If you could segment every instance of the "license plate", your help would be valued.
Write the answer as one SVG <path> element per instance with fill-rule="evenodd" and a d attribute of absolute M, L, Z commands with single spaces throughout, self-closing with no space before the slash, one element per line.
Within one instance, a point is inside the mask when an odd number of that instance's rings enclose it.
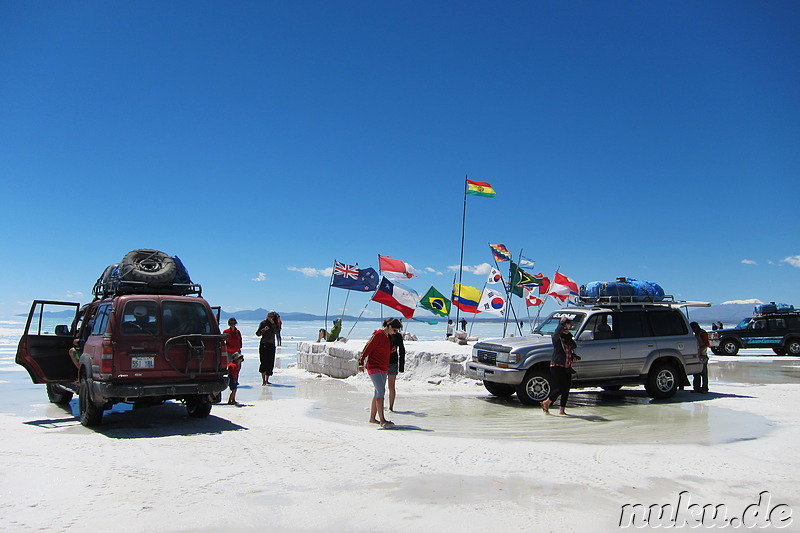
<path fill-rule="evenodd" d="M 151 357 L 131 357 L 131 369 L 150 369 L 154 368 L 154 357 L 150 356 Z"/>
<path fill-rule="evenodd" d="M 485 369 L 477 369 L 477 376 L 480 377 L 485 377 Z"/>

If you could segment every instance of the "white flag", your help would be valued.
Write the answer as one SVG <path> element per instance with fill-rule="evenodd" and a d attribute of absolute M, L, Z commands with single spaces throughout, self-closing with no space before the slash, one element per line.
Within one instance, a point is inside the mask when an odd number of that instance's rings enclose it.
<path fill-rule="evenodd" d="M 492 267 L 489 276 L 487 280 L 487 284 L 494 284 L 499 283 L 503 281 L 502 275 L 496 268 Z"/>
<path fill-rule="evenodd" d="M 506 303 L 505 294 L 494 289 L 488 288 L 484 288 L 481 299 L 477 309 L 481 312 L 486 312 L 491 314 L 495 314 L 500 316 L 504 316 Z"/>

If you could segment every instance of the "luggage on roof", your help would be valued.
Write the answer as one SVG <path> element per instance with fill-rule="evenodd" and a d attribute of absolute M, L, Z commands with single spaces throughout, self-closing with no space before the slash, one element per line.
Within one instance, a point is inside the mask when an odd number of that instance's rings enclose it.
<path fill-rule="evenodd" d="M 172 294 L 177 295 L 202 294 L 200 285 L 192 283 L 186 268 L 177 256 L 170 256 L 161 251 L 149 249 L 138 249 L 130 252 L 125 255 L 120 263 L 109 265 L 94 285 L 93 292 L 96 299 L 125 294 Z"/>
<path fill-rule="evenodd" d="M 665 293 L 661 286 L 656 283 L 650 281 L 631 278 L 619 277 L 616 281 L 610 282 L 605 282 L 595 281 L 580 287 L 580 296 L 582 299 L 597 300 L 603 300 L 609 302 L 658 302 L 664 300 Z"/>

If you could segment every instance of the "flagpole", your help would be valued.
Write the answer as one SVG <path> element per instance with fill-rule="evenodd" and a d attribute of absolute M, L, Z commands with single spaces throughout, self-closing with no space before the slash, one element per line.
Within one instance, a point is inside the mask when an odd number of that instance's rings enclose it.
<path fill-rule="evenodd" d="M 335 260 L 334 270 L 333 268 L 332 270 L 331 279 L 330 279 L 326 304 L 325 319 L 324 326 L 327 331 L 327 322 L 329 307 L 329 303 L 332 284 L 335 273 L 335 266 L 337 261 Z"/>
<path fill-rule="evenodd" d="M 464 195 L 463 206 L 462 221 L 461 244 L 460 260 L 458 276 L 459 282 L 458 281 L 460 288 L 462 285 L 463 265 L 463 261 L 465 237 L 465 222 L 466 216 L 467 194 L 467 185 L 468 175 L 465 173 L 464 188 Z M 458 325 L 460 316 L 460 309 L 457 305 L 456 325 Z"/>
<path fill-rule="evenodd" d="M 551 287 L 548 287 L 548 291 L 545 295 L 545 297 L 542 303 L 538 308 L 536 318 L 536 323 L 538 327 L 539 318 L 541 311 L 550 295 L 549 292 L 549 288 Z M 555 274 L 559 273 L 560 268 L 560 264 L 557 268 L 553 277 L 554 280 L 555 278 Z M 552 285 L 553 281 L 552 279 L 549 284 Z"/>

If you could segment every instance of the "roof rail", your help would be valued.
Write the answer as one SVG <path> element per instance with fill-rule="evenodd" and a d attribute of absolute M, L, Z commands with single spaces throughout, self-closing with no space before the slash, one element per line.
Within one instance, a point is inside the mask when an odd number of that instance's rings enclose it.
<path fill-rule="evenodd" d="M 625 307 L 641 307 L 654 306 L 677 307 L 711 307 L 711 302 L 675 300 L 673 295 L 664 295 L 659 300 L 643 295 L 636 295 L 634 296 L 615 296 L 593 297 L 579 297 L 579 304 L 583 306 L 610 307 L 620 308 Z"/>
<path fill-rule="evenodd" d="M 164 287 L 154 287 L 148 283 L 139 281 L 117 280 L 118 279 L 105 281 L 102 278 L 97 280 L 92 290 L 95 300 L 131 294 L 147 294 L 170 295 L 186 296 L 193 295 L 202 296 L 202 289 L 201 285 L 192 283 L 184 284 L 178 284 L 174 283 Z"/>

